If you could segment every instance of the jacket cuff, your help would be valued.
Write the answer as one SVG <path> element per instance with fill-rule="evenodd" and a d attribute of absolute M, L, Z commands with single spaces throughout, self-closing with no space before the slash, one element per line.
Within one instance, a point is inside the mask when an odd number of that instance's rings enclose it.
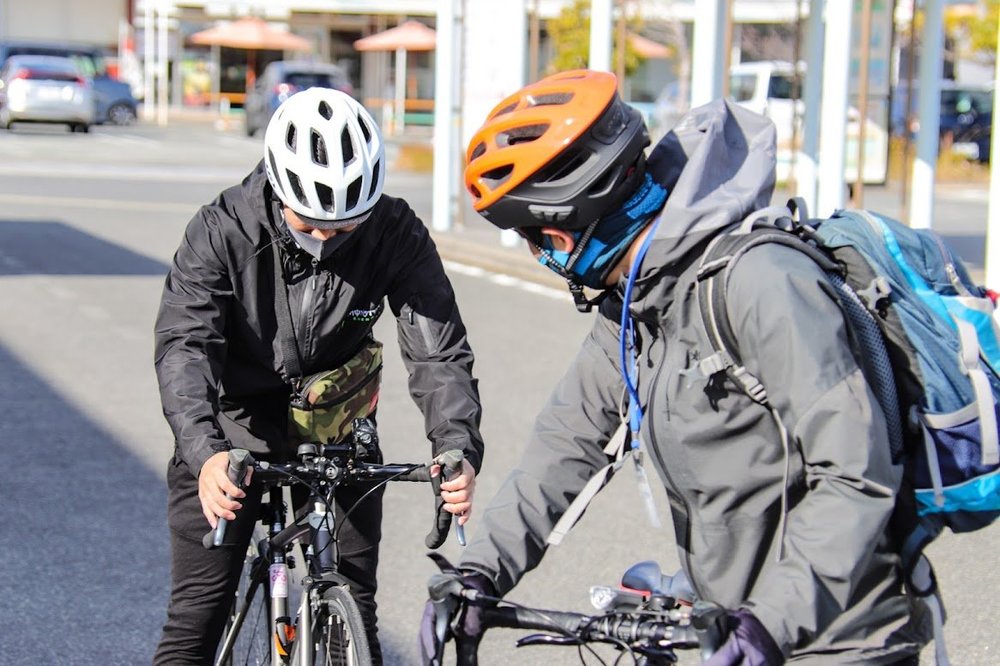
<path fill-rule="evenodd" d="M 478 476 L 482 463 L 482 457 L 481 446 L 477 447 L 471 440 L 435 440 L 433 447 L 433 454 L 435 457 L 448 450 L 459 450 L 463 452 L 465 458 L 470 464 Z"/>
<path fill-rule="evenodd" d="M 201 469 L 208 459 L 217 453 L 225 451 L 229 451 L 232 447 L 227 443 L 217 443 L 205 448 L 200 448 L 195 451 L 190 451 L 183 453 L 181 457 L 185 462 L 196 479 L 200 476 Z"/>

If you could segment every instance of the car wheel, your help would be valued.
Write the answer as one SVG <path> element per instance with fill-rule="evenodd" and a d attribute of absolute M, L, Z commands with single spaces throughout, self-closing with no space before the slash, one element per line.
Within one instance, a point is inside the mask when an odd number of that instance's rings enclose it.
<path fill-rule="evenodd" d="M 253 137 L 256 132 L 256 128 L 252 126 L 249 122 L 245 122 L 245 132 L 247 137 Z"/>
<path fill-rule="evenodd" d="M 71 124 L 70 127 L 71 131 L 75 133 L 88 133 L 90 129 L 90 125 L 83 123 L 78 124 Z"/>
<path fill-rule="evenodd" d="M 120 126 L 129 125 L 135 122 L 137 117 L 136 110 L 128 104 L 122 103 L 115 103 L 108 109 L 107 118 L 111 124 Z"/>
<path fill-rule="evenodd" d="M 5 130 L 10 130 L 11 123 L 9 114 L 6 110 L 0 109 L 0 129 Z"/>

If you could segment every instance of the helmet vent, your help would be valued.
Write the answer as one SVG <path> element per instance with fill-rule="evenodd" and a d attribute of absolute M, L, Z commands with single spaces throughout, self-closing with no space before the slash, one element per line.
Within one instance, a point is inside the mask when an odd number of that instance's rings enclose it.
<path fill-rule="evenodd" d="M 551 182 L 560 180 L 570 175 L 587 161 L 587 154 L 583 151 L 578 150 L 564 155 L 559 158 L 551 164 L 540 171 L 536 182 Z"/>
<path fill-rule="evenodd" d="M 516 101 L 496 111 L 490 118 L 491 119 L 495 118 L 502 115 L 509 113 L 514 110 L 517 106 L 518 102 Z"/>
<path fill-rule="evenodd" d="M 359 112 L 358 117 L 358 122 L 360 126 L 363 136 L 366 142 L 370 142 L 372 138 L 372 133 L 367 123 L 366 119 L 363 118 Z"/>
<path fill-rule="evenodd" d="M 374 196 L 378 186 L 381 164 L 381 159 L 373 164 L 371 184 L 367 199 L 371 200 Z"/>
<path fill-rule="evenodd" d="M 469 159 L 469 163 L 474 160 L 483 155 L 486 151 L 486 146 L 484 142 L 480 142 L 473 150 Z"/>
<path fill-rule="evenodd" d="M 564 92 L 559 93 L 551 93 L 530 97 L 530 105 L 533 106 L 556 105 L 562 105 L 568 103 L 573 97 L 573 93 Z"/>
<path fill-rule="evenodd" d="M 334 205 L 333 202 L 333 192 L 330 187 L 321 183 L 316 183 L 316 194 L 323 209 L 328 212 L 333 212 Z"/>
<path fill-rule="evenodd" d="M 468 188 L 470 192 L 477 200 L 483 197 L 479 189 L 474 185 L 469 185 Z"/>
<path fill-rule="evenodd" d="M 309 205 L 304 193 L 300 180 L 297 175 L 286 169 L 286 174 L 292 189 L 294 195 L 303 206 L 307 206 Z"/>
<path fill-rule="evenodd" d="M 289 123 L 286 129 L 285 142 L 287 147 L 291 152 L 296 153 L 296 129 L 293 123 Z"/>
<path fill-rule="evenodd" d="M 310 154 L 313 162 L 317 165 L 325 167 L 329 165 L 327 150 L 323 137 L 313 129 L 310 133 Z"/>
<path fill-rule="evenodd" d="M 497 142 L 501 147 L 508 146 L 534 141 L 542 136 L 549 127 L 549 124 L 535 124 L 514 128 L 506 132 L 497 135 Z"/>
<path fill-rule="evenodd" d="M 332 119 L 333 111 L 329 104 L 325 101 L 321 101 L 318 106 L 318 112 L 324 119 L 328 120 Z"/>
<path fill-rule="evenodd" d="M 603 196 L 609 193 L 621 174 L 621 167 L 611 169 L 588 188 L 587 195 L 592 197 L 599 196 Z"/>
<path fill-rule="evenodd" d="M 513 171 L 513 165 L 505 165 L 483 173 L 481 177 L 483 180 L 489 182 L 491 186 L 495 187 L 501 184 L 507 180 Z"/>
<path fill-rule="evenodd" d="M 346 209 L 349 210 L 353 209 L 357 204 L 359 199 L 362 185 L 362 178 L 358 177 L 348 186 L 347 191 Z"/>
<path fill-rule="evenodd" d="M 341 138 L 342 158 L 344 165 L 346 165 L 353 161 L 355 156 L 351 137 L 346 127 L 345 127 L 341 134 Z"/>

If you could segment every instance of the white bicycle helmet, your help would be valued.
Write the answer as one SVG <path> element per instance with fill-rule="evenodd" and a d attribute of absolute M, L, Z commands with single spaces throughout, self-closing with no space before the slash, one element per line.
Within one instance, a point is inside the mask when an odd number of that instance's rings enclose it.
<path fill-rule="evenodd" d="M 352 225 L 363 221 L 381 195 L 385 178 L 383 141 L 374 119 L 363 106 L 347 94 L 333 89 L 314 87 L 291 96 L 278 107 L 267 127 L 264 140 L 264 159 L 267 176 L 274 190 L 283 203 L 311 226 L 328 229 Z"/>

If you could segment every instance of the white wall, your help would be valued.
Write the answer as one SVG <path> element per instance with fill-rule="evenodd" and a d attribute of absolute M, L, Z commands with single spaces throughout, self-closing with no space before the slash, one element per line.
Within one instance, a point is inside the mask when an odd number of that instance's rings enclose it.
<path fill-rule="evenodd" d="M 475 132 L 482 124 L 490 110 L 500 101 L 520 88 L 525 84 L 527 49 L 527 17 L 524 0 L 505 0 L 504 11 L 498 13 L 495 0 L 466 0 L 463 76 L 462 81 L 462 125 L 461 140 L 463 150 Z"/>
<path fill-rule="evenodd" d="M 119 20 L 125 16 L 125 0 L 0 0 L 0 37 L 15 39 L 37 39 L 49 41 L 73 41 L 112 46 L 117 44 Z"/>

